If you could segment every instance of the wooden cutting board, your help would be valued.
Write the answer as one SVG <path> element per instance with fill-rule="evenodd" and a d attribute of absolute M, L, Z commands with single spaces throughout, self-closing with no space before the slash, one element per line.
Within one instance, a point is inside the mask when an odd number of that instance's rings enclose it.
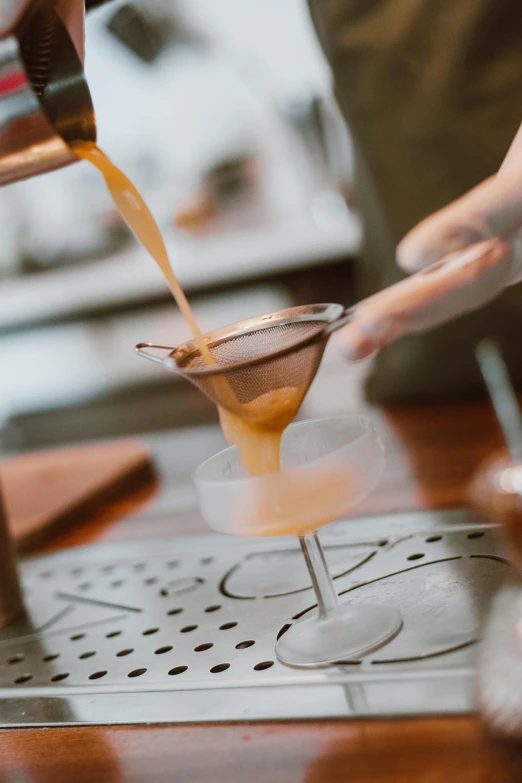
<path fill-rule="evenodd" d="M 19 549 L 30 548 L 82 521 L 108 503 L 119 499 L 155 481 L 155 472 L 151 456 L 145 445 L 138 441 L 117 441 L 79 447 L 66 448 L 20 455 L 0 462 L 0 480 L 9 526 Z"/>

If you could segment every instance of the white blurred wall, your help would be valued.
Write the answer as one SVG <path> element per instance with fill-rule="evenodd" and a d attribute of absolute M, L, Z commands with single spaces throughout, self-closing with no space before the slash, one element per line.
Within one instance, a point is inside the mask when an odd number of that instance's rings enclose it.
<path fill-rule="evenodd" d="M 100 145 L 134 178 L 148 200 L 155 215 L 164 226 L 170 223 L 174 206 L 194 186 L 202 169 L 219 155 L 243 148 L 256 150 L 262 157 L 272 207 L 282 213 L 296 211 L 303 194 L 292 146 L 275 108 L 278 104 L 310 95 L 329 95 L 330 73 L 314 34 L 305 0 L 171 0 L 172 6 L 207 41 L 203 51 L 180 46 L 164 53 L 154 64 L 146 64 L 116 41 L 104 27 L 103 21 L 115 11 L 112 3 L 88 16 L 85 69 L 96 110 Z M 16 266 L 19 251 L 51 258 L 56 251 L 87 247 L 99 225 L 99 215 L 112 206 L 98 174 L 82 164 L 0 190 L 0 274 Z"/>

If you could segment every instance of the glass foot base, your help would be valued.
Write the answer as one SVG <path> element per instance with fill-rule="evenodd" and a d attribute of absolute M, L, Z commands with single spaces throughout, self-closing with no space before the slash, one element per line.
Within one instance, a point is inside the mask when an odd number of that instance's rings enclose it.
<path fill-rule="evenodd" d="M 391 639 L 402 627 L 402 619 L 398 610 L 390 605 L 370 604 L 351 604 L 341 605 L 324 619 L 319 619 L 316 611 L 306 615 L 294 623 L 277 641 L 275 649 L 277 657 L 281 662 L 294 667 L 311 668 L 324 666 L 338 662 L 353 660 L 376 649 Z"/>

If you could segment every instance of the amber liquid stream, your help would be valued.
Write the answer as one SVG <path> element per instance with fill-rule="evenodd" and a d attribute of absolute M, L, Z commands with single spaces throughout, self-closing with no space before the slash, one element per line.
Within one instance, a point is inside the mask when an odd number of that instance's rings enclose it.
<path fill-rule="evenodd" d="M 221 427 L 228 442 L 238 446 L 244 467 L 253 475 L 262 475 L 280 471 L 280 444 L 283 431 L 293 418 L 299 407 L 301 396 L 299 390 L 293 387 L 273 390 L 247 404 L 238 406 L 236 399 L 234 408 L 241 411 L 236 415 L 218 406 Z M 211 365 L 216 363 L 211 351 L 205 342 L 187 298 L 172 269 L 164 241 L 157 224 L 141 195 L 125 174 L 92 142 L 80 142 L 73 147 L 74 154 L 79 158 L 89 161 L 102 175 L 117 207 L 127 224 L 155 261 L 164 275 L 170 290 L 190 328 L 197 346 L 206 364 Z M 224 378 L 215 378 L 214 383 L 219 385 L 217 396 L 223 399 L 234 393 Z M 264 411 L 263 415 L 256 415 L 258 411 Z"/>

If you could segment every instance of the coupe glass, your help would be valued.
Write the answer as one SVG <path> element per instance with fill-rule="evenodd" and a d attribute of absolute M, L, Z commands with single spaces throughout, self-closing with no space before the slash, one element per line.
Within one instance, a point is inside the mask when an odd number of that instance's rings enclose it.
<path fill-rule="evenodd" d="M 298 535 L 318 605 L 292 624 L 276 643 L 276 655 L 283 663 L 298 667 L 317 667 L 354 659 L 379 647 L 395 635 L 403 624 L 399 611 L 391 605 L 374 603 L 340 603 L 317 534 L 318 528 L 342 517 L 371 492 L 379 481 L 384 467 L 384 449 L 368 417 L 356 415 L 342 415 L 294 423 L 284 432 L 281 448 L 281 472 L 254 478 L 241 466 L 238 448 L 230 447 L 201 464 L 193 474 L 201 512 L 208 525 L 219 532 L 244 536 L 279 536 L 293 534 Z"/>

